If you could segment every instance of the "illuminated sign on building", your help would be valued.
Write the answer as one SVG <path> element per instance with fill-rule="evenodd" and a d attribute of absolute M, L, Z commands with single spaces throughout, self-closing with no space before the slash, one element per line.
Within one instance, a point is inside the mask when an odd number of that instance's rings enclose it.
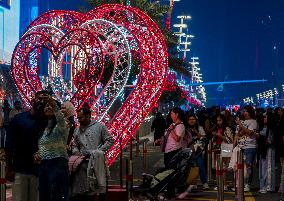
<path fill-rule="evenodd" d="M 10 9 L 11 4 L 11 0 L 0 0 L 0 6 Z"/>

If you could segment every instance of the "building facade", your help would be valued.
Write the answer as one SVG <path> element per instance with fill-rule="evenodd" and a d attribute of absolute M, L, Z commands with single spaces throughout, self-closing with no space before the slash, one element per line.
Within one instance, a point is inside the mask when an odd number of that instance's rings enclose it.
<path fill-rule="evenodd" d="M 20 0 L 0 0 L 0 63 L 5 64 L 10 64 L 12 54 L 13 50 L 19 39 L 20 19 Z"/>

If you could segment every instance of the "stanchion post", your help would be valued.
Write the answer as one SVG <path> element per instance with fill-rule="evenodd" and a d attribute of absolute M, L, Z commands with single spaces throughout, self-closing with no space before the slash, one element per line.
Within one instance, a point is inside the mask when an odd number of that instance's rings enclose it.
<path fill-rule="evenodd" d="M 126 181 L 125 185 L 126 184 L 125 186 L 127 195 L 127 201 L 129 198 L 129 161 L 127 156 L 125 159 L 126 169 L 125 167 Z"/>
<path fill-rule="evenodd" d="M 217 154 L 216 157 L 216 172 L 217 188 L 218 188 L 217 195 L 217 201 L 224 201 L 224 175 L 223 177 L 224 172 L 223 167 L 222 156 L 219 154 Z"/>
<path fill-rule="evenodd" d="M 144 172 L 147 171 L 147 162 L 146 158 L 147 150 L 147 145 L 146 147 L 147 143 L 145 140 L 143 143 L 143 164 Z"/>
<path fill-rule="evenodd" d="M 133 187 L 133 144 L 131 139 L 130 142 L 130 146 L 129 150 L 130 148 L 129 152 L 130 150 L 129 159 L 129 177 L 130 189 L 134 188 Z M 132 194 L 130 192 L 130 197 L 132 198 Z M 133 191 L 129 191 L 131 192 Z"/>
<path fill-rule="evenodd" d="M 6 186 L 5 182 L 6 184 L 5 177 L 5 162 L 1 161 L 0 162 L 0 172 L 1 170 L 0 179 L 0 201 L 5 201 L 6 199 Z"/>
<path fill-rule="evenodd" d="M 282 172 L 281 176 L 280 191 L 281 189 L 281 197 L 283 200 L 284 196 L 284 173 L 283 173 Z M 283 172 L 283 169 L 282 171 Z"/>
<path fill-rule="evenodd" d="M 237 157 L 237 186 L 236 191 L 237 189 L 237 195 L 236 200 L 240 201 L 244 201 L 244 167 L 243 156 L 243 152 L 241 149 L 239 152 L 238 150 Z"/>
<path fill-rule="evenodd" d="M 136 156 L 139 156 L 140 151 L 139 148 L 139 143 L 140 145 L 139 138 L 139 130 L 136 134 Z"/>
<path fill-rule="evenodd" d="M 208 182 L 209 184 L 212 180 L 212 171 L 211 173 L 212 169 L 212 145 L 211 140 L 208 144 L 208 148 L 207 161 L 207 168 Z"/>
<path fill-rule="evenodd" d="M 123 188 L 123 159 L 122 144 L 122 138 L 120 138 L 120 172 L 119 170 L 120 174 L 120 188 Z"/>
<path fill-rule="evenodd" d="M 0 149 L 0 201 L 6 201 L 6 181 L 5 177 L 6 171 L 6 158 L 4 149 Z"/>

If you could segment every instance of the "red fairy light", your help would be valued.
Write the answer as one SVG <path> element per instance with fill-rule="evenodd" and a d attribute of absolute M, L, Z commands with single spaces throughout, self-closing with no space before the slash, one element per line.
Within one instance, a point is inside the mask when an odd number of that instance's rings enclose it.
<path fill-rule="evenodd" d="M 59 99 L 63 100 L 66 92 L 78 110 L 87 100 L 95 114 L 94 118 L 104 117 L 101 121 L 105 124 L 115 140 L 113 145 L 107 153 L 109 165 L 113 162 L 120 152 L 120 146 L 124 147 L 134 134 L 157 102 L 165 86 L 167 78 L 168 58 L 167 49 L 163 35 L 157 25 L 148 15 L 136 8 L 117 4 L 105 4 L 85 14 L 72 11 L 65 11 L 61 10 L 44 13 L 32 22 L 16 47 L 13 54 L 11 72 L 24 102 L 28 105 L 36 91 L 42 89 L 42 84 L 39 75 L 39 60 L 42 49 L 46 48 L 52 54 L 49 64 L 48 78 Z M 131 66 L 131 55 L 141 63 L 140 72 L 137 83 L 132 92 L 123 103 L 114 116 L 110 116 L 107 112 L 124 87 L 128 77 Z M 98 95 L 94 92 L 100 81 L 104 70 L 105 56 L 115 63 L 113 75 L 103 89 L 103 93 Z M 63 59 L 66 54 L 71 57 L 72 78 L 70 83 L 65 83 L 62 67 Z M 105 105 L 99 101 L 103 94 L 109 104 Z"/>

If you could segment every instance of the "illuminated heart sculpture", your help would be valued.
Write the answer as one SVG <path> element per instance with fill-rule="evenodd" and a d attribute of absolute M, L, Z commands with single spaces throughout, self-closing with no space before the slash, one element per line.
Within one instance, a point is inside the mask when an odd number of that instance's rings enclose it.
<path fill-rule="evenodd" d="M 123 148 L 135 133 L 145 118 L 156 104 L 165 85 L 168 65 L 167 48 L 162 33 L 154 21 L 147 15 L 138 9 L 118 4 L 107 4 L 96 8 L 85 14 L 69 11 L 51 11 L 43 14 L 31 23 L 25 34 L 15 48 L 12 60 L 12 73 L 19 91 L 25 103 L 29 104 L 36 91 L 42 89 L 42 85 L 39 75 L 39 61 L 42 48 L 48 49 L 51 54 L 48 67 L 48 82 L 51 86 L 60 100 L 64 100 L 65 96 L 72 95 L 71 100 L 78 110 L 86 100 L 92 105 L 92 110 L 96 112 L 98 119 L 105 124 L 115 140 L 107 155 L 110 165 L 120 153 L 120 144 Z M 106 124 L 105 116 L 115 100 L 124 89 L 131 67 L 131 54 L 141 63 L 137 84 L 110 121 Z M 112 62 L 114 68 L 111 76 L 100 93 L 95 92 L 101 80 L 106 60 Z M 66 55 L 70 56 L 71 76 L 71 84 L 65 81 L 63 66 L 66 62 Z M 104 103 L 101 103 L 100 99 L 104 99 Z"/>

